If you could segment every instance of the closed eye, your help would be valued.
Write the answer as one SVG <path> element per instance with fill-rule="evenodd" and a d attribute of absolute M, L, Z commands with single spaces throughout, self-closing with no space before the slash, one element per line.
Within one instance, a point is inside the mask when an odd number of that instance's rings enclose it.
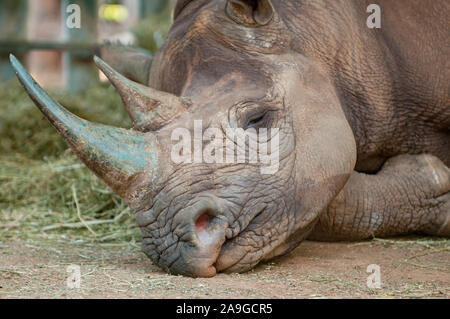
<path fill-rule="evenodd" d="M 249 120 L 247 123 L 246 128 L 253 128 L 258 126 L 262 124 L 263 123 L 266 116 L 266 113 L 259 116 Z"/>

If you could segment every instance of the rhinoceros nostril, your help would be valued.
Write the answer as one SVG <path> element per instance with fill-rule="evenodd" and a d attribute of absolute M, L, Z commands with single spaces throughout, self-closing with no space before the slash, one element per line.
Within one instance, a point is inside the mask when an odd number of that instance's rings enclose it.
<path fill-rule="evenodd" d="M 195 221 L 195 230 L 197 237 L 200 241 L 199 244 L 204 247 L 209 246 L 207 245 L 215 244 L 219 242 L 222 236 L 221 227 L 218 221 L 219 221 L 216 215 L 216 211 L 208 207 L 207 209 L 201 210 L 200 215 Z"/>
<path fill-rule="evenodd" d="M 206 231 L 210 217 L 208 213 L 203 213 L 202 215 L 198 217 L 195 223 L 196 227 L 196 232 L 199 233 L 205 231 Z"/>

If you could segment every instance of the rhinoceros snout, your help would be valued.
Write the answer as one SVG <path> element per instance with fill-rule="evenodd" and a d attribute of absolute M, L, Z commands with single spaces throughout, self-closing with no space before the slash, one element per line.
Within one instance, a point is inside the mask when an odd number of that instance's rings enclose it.
<path fill-rule="evenodd" d="M 222 246 L 226 239 L 226 232 L 228 228 L 228 222 L 218 200 L 210 196 L 195 199 L 177 212 L 171 223 L 172 235 L 166 237 L 164 241 L 159 244 L 152 243 L 152 251 L 147 253 L 144 246 L 144 250 L 151 259 L 160 266 L 168 270 L 171 274 L 191 276 L 192 277 L 211 277 L 216 275 L 215 263 L 219 256 Z M 155 256 L 154 246 L 159 252 L 156 260 L 150 256 Z M 160 248 L 164 247 L 170 247 L 162 252 Z M 177 239 L 176 243 L 172 242 L 173 237 Z"/>

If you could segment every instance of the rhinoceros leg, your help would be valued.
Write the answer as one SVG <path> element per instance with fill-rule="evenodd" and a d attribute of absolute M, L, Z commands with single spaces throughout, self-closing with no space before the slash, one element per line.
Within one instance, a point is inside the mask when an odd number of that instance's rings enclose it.
<path fill-rule="evenodd" d="M 430 155 L 400 155 L 387 161 L 380 172 L 375 175 L 370 175 L 354 172 L 343 190 L 329 206 L 320 218 L 309 238 L 316 240 L 358 240 L 376 237 L 384 237 L 417 233 L 450 237 L 450 169 L 437 158 Z"/>
<path fill-rule="evenodd" d="M 110 44 L 102 45 L 97 49 L 97 54 L 117 71 L 129 79 L 144 85 L 148 85 L 150 70 L 153 59 L 151 52 L 143 49 L 123 46 Z"/>

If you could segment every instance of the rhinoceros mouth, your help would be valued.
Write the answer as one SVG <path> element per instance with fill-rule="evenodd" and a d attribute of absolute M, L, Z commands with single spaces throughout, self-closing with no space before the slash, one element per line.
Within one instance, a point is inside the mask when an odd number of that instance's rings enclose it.
<path fill-rule="evenodd" d="M 240 235 L 244 233 L 248 227 L 252 225 L 252 221 L 264 214 L 266 207 L 261 209 L 247 222 L 237 219 L 231 225 L 228 220 L 225 214 L 221 213 L 217 214 L 211 214 L 205 213 L 205 208 L 210 206 L 202 204 L 197 207 L 202 209 L 199 212 L 193 215 L 193 222 L 191 226 L 183 226 L 189 228 L 188 232 L 182 235 L 175 230 L 173 234 L 179 240 L 167 246 L 168 250 L 158 252 L 149 247 L 155 248 L 154 242 L 146 247 L 144 243 L 143 249 L 153 262 L 172 274 L 179 275 L 184 275 L 194 277 L 212 277 L 221 272 L 225 272 L 229 269 L 233 272 L 244 272 L 249 270 L 261 259 L 255 258 L 253 263 L 240 265 L 243 258 L 249 259 L 249 250 L 244 241 L 240 242 Z M 178 212 L 179 216 L 184 218 L 183 212 Z M 188 214 L 192 213 L 188 210 Z"/>
<path fill-rule="evenodd" d="M 248 256 L 248 251 L 245 245 L 237 242 L 240 235 L 244 233 L 252 223 L 254 221 L 258 219 L 258 217 L 263 215 L 267 207 L 265 206 L 254 215 L 247 225 L 243 227 L 237 232 L 233 235 L 231 235 L 231 232 L 227 232 L 226 240 L 221 247 L 219 254 L 214 264 L 217 272 L 227 272 L 227 270 L 231 270 L 232 273 L 234 269 L 239 269 L 239 272 L 244 272 L 250 270 L 258 261 L 251 264 L 239 265 L 244 258 Z"/>

